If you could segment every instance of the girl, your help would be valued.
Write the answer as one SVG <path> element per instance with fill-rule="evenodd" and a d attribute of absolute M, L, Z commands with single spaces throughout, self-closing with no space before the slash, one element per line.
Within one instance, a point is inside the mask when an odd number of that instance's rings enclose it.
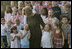
<path fill-rule="evenodd" d="M 42 45 L 41 44 L 42 48 L 52 48 L 53 46 L 52 39 L 53 37 L 52 36 L 51 25 L 50 24 L 46 24 L 43 32 L 42 37 L 41 43 Z"/>
<path fill-rule="evenodd" d="M 59 22 L 59 20 L 54 16 L 54 12 L 51 8 L 48 12 L 48 16 L 49 15 L 47 19 L 46 18 L 47 21 L 46 22 L 50 24 L 51 24 L 51 30 L 54 31 L 54 28 L 55 22 Z"/>
<path fill-rule="evenodd" d="M 11 7 L 7 5 L 6 7 L 5 16 L 4 16 L 6 23 L 10 20 L 12 19 L 12 11 Z"/>
<path fill-rule="evenodd" d="M 59 23 L 55 23 L 54 30 L 55 28 L 54 37 L 54 48 L 63 48 L 64 44 L 64 36 L 63 32 L 61 28 L 61 25 Z"/>
<path fill-rule="evenodd" d="M 24 25 L 24 30 L 21 30 L 20 32 L 21 44 L 21 48 L 29 48 L 29 42 L 30 34 L 28 26 L 28 24 Z"/>
<path fill-rule="evenodd" d="M 3 18 L 1 18 L 1 37 L 3 41 L 4 45 L 3 44 L 3 48 L 6 48 L 7 46 L 7 37 L 6 28 L 5 19 Z"/>
<path fill-rule="evenodd" d="M 47 8 L 43 8 L 41 12 L 41 16 L 43 20 L 43 21 L 46 25 L 46 19 L 48 16 L 48 12 Z"/>
<path fill-rule="evenodd" d="M 20 38 L 20 33 L 17 32 L 17 27 L 15 26 L 14 25 L 11 29 L 11 35 L 10 33 L 11 39 L 11 48 L 20 48 L 20 39 L 19 36 Z"/>

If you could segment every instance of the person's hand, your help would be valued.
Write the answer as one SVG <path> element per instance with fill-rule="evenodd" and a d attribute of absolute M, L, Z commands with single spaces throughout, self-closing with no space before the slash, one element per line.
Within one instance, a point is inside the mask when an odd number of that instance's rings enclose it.
<path fill-rule="evenodd" d="M 2 30 L 5 32 L 5 29 Z"/>

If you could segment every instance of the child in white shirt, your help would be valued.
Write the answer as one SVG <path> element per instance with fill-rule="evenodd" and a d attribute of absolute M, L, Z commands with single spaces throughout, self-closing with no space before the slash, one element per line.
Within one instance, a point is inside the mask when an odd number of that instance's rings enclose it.
<path fill-rule="evenodd" d="M 46 23 L 42 36 L 41 44 L 42 48 L 52 48 L 53 44 L 52 43 L 52 36 L 51 25 L 47 24 Z"/>
<path fill-rule="evenodd" d="M 14 25 L 11 29 L 11 48 L 20 48 L 20 39 L 19 36 L 20 38 L 20 33 L 17 32 L 17 27 L 15 26 Z"/>

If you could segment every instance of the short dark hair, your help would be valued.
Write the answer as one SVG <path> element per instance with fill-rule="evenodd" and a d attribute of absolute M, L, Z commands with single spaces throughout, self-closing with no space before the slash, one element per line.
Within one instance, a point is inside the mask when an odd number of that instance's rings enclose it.
<path fill-rule="evenodd" d="M 64 18 L 67 18 L 68 22 L 69 20 L 68 16 L 63 16 L 62 15 L 61 20 Z"/>
<path fill-rule="evenodd" d="M 10 6 L 8 4 L 7 6 L 8 10 L 6 10 L 6 13 L 12 13 L 12 10 Z"/>
<path fill-rule="evenodd" d="M 46 17 L 48 17 L 48 10 L 45 6 L 42 10 L 45 10 L 46 12 Z"/>
<path fill-rule="evenodd" d="M 13 33 L 13 30 L 17 29 L 16 25 L 15 27 L 14 25 L 11 29 L 11 33 Z"/>
<path fill-rule="evenodd" d="M 6 21 L 5 20 L 4 18 L 1 18 L 1 22 L 2 20 Z"/>

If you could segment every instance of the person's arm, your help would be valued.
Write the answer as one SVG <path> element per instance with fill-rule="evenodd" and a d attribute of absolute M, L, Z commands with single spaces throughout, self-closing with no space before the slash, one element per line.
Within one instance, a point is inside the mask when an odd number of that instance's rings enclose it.
<path fill-rule="evenodd" d="M 69 40 L 70 34 L 68 32 L 68 43 L 69 45 Z"/>
<path fill-rule="evenodd" d="M 63 42 L 63 46 L 64 44 L 64 35 L 62 31 Z"/>
<path fill-rule="evenodd" d="M 21 31 L 19 31 L 20 33 L 20 38 L 23 39 L 23 33 L 22 35 Z"/>
<path fill-rule="evenodd" d="M 29 31 L 25 31 L 25 35 L 24 33 L 23 38 L 25 37 L 28 32 Z"/>
<path fill-rule="evenodd" d="M 50 38 L 52 49 L 53 47 L 53 39 L 52 35 L 53 37 L 52 33 L 54 32 L 50 32 L 50 37 L 52 38 Z"/>
<path fill-rule="evenodd" d="M 28 33 L 28 39 L 30 39 L 31 35 L 32 34 Z"/>
<path fill-rule="evenodd" d="M 20 38 L 23 39 L 26 35 L 28 32 L 26 30 L 24 36 L 20 31 Z"/>
<path fill-rule="evenodd" d="M 42 19 L 40 13 L 38 17 L 40 22 L 40 23 L 44 29 L 45 24 Z"/>

